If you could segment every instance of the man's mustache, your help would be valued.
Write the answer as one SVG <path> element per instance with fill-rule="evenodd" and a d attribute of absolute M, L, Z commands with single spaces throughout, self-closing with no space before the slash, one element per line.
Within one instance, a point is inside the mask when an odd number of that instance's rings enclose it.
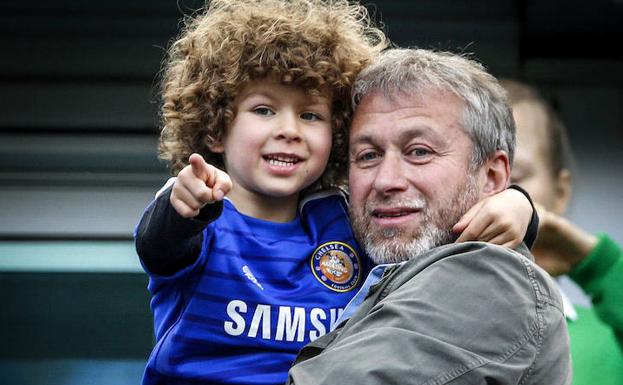
<path fill-rule="evenodd" d="M 390 210 L 411 211 L 424 211 L 428 205 L 424 198 L 399 198 L 389 197 L 387 198 L 373 198 L 366 201 L 364 208 L 365 213 L 369 215 L 382 211 Z"/>

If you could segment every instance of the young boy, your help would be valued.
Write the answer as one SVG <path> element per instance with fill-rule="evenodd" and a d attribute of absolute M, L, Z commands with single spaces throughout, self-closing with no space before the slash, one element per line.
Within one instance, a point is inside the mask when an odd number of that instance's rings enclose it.
<path fill-rule="evenodd" d="M 206 11 L 195 16 L 170 49 L 163 77 L 161 156 L 169 162 L 177 179 L 146 210 L 136 230 L 137 251 L 150 278 L 156 340 L 142 383 L 282 384 L 298 350 L 308 342 L 328 332 L 369 271 L 370 263 L 354 240 L 343 195 L 328 188 L 343 186 L 346 170 L 346 131 L 351 113 L 349 88 L 358 72 L 388 45 L 383 34 L 372 26 L 363 7 L 342 1 L 302 0 L 213 0 Z"/>

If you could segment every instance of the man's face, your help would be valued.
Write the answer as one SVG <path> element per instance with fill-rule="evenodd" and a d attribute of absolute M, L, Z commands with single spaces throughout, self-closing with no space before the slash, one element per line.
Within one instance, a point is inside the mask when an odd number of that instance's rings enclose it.
<path fill-rule="evenodd" d="M 349 154 L 350 162 L 349 181 L 351 197 L 351 216 L 356 235 L 372 259 L 377 263 L 400 262 L 436 246 L 452 242 L 455 237 L 450 229 L 458 220 L 481 196 L 477 181 L 478 177 L 470 172 L 473 146 L 460 121 L 464 103 L 452 93 L 437 91 L 429 91 L 417 96 L 401 94 L 390 100 L 379 92 L 367 95 L 358 106 L 352 122 Z"/>
<path fill-rule="evenodd" d="M 539 104 L 529 101 L 513 104 L 513 116 L 516 124 L 517 134 L 517 145 L 512 173 L 511 172 L 512 182 L 520 185 L 527 190 L 535 202 L 539 203 L 549 210 L 561 215 L 564 210 L 557 202 L 558 197 L 556 183 L 557 177 L 551 169 L 548 154 L 548 138 L 546 134 L 547 118 L 545 111 Z"/>

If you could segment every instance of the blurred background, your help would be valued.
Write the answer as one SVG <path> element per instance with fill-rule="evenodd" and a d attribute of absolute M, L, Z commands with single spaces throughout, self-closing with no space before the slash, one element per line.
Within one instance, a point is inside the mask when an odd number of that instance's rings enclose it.
<path fill-rule="evenodd" d="M 166 45 L 177 34 L 180 18 L 202 6 L 202 1 L 180 0 L 123 1 L 110 0 L 4 1 L 0 3 L 0 256 L 0 342 L 0 376 L 10 384 L 137 384 L 153 342 L 147 282 L 133 248 L 132 231 L 143 209 L 168 176 L 166 166 L 158 161 L 156 150 L 158 131 L 156 83 Z M 576 159 L 573 203 L 570 217 L 589 231 L 606 231 L 621 244 L 623 157 L 623 0 L 476 0 L 420 0 L 416 1 L 380 0 L 368 7 L 375 19 L 382 21 L 391 40 L 400 45 L 473 53 L 495 76 L 519 77 L 537 84 L 556 104 L 567 126 Z"/>

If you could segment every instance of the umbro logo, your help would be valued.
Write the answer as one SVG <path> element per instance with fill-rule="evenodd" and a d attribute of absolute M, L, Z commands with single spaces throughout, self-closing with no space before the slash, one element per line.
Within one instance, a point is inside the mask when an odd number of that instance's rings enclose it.
<path fill-rule="evenodd" d="M 244 265 L 242 269 L 243 272 L 247 278 L 262 290 L 264 290 L 264 289 L 253 274 L 250 269 L 247 265 Z"/>

